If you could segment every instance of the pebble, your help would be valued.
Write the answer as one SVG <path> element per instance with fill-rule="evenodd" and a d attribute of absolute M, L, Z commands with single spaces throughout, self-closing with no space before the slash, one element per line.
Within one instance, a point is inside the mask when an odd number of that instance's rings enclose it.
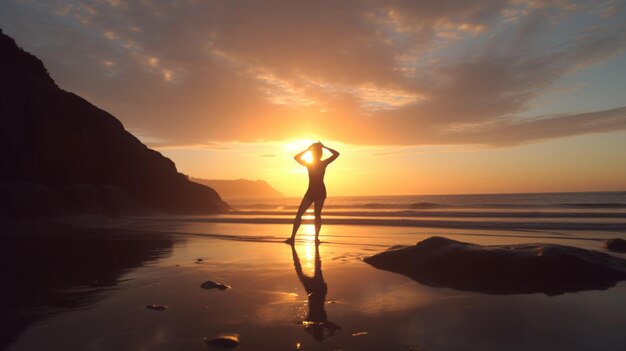
<path fill-rule="evenodd" d="M 201 286 L 201 288 L 206 289 L 212 289 L 216 288 L 220 290 L 225 290 L 231 288 L 229 285 L 224 284 L 209 280 L 209 281 L 204 282 Z"/>
<path fill-rule="evenodd" d="M 236 347 L 239 343 L 239 334 L 221 334 L 223 335 L 218 335 L 211 338 L 205 337 L 204 341 L 207 345 L 224 348 L 232 348 Z"/>
<path fill-rule="evenodd" d="M 153 310 L 165 310 L 169 307 L 163 305 L 155 304 L 150 304 L 152 305 L 147 305 L 146 308 Z"/>

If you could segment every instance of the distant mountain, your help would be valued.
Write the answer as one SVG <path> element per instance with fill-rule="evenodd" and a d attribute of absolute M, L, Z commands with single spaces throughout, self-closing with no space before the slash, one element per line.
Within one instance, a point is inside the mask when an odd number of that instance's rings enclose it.
<path fill-rule="evenodd" d="M 224 211 L 229 207 L 212 188 L 188 181 L 184 174 L 179 173 L 171 160 L 148 148 L 126 130 L 116 118 L 80 97 L 58 87 L 40 60 L 17 46 L 14 40 L 0 31 L 0 215 L 27 212 L 55 213 L 67 211 L 90 212 L 158 211 L 172 213 L 210 213 Z"/>
<path fill-rule="evenodd" d="M 196 178 L 191 178 L 191 181 L 209 186 L 215 189 L 225 198 L 257 198 L 282 197 L 284 195 L 276 190 L 269 184 L 265 181 L 261 180 L 255 180 L 257 181 L 243 179 L 229 180 L 202 179 Z"/>

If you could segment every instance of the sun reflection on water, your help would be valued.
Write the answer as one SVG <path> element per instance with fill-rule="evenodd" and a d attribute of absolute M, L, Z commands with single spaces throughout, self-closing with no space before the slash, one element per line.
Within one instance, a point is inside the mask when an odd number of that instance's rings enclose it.
<path fill-rule="evenodd" d="M 301 238 L 303 239 L 301 244 L 304 254 L 302 258 L 302 262 L 303 270 L 306 274 L 314 274 L 315 246 L 315 229 L 314 225 L 310 224 L 308 225 L 303 225 L 302 228 Z"/>
<path fill-rule="evenodd" d="M 312 209 L 308 209 L 302 217 L 303 220 L 313 220 L 314 218 L 314 210 Z M 313 230 L 314 232 L 314 229 L 308 228 L 309 231 Z M 303 229 L 305 229 L 304 233 L 307 234 L 306 228 Z"/>
<path fill-rule="evenodd" d="M 307 225 L 302 225 L 302 237 L 307 243 L 310 242 L 314 242 L 315 238 L 315 228 L 313 224 L 305 224 Z"/>

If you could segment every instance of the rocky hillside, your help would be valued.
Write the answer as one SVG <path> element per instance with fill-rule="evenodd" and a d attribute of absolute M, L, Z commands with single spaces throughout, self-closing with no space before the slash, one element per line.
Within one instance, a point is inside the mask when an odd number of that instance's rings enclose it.
<path fill-rule="evenodd" d="M 14 40 L 0 31 L 0 211 L 5 213 L 65 211 L 118 212 L 129 209 L 178 213 L 207 213 L 224 211 L 229 207 L 212 188 L 188 181 L 185 175 L 178 172 L 173 162 L 159 153 L 148 148 L 125 129 L 118 119 L 80 97 L 58 87 L 40 60 L 18 47 Z"/>

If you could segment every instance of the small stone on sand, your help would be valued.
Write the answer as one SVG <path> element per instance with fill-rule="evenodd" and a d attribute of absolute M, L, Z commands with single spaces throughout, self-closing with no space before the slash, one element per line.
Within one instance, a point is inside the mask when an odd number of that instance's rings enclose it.
<path fill-rule="evenodd" d="M 232 348 L 236 347 L 239 343 L 239 334 L 221 334 L 223 335 L 218 335 L 211 338 L 205 337 L 204 342 L 208 345 L 216 347 L 225 348 Z"/>
<path fill-rule="evenodd" d="M 356 332 L 351 335 L 353 336 L 361 336 L 368 335 L 368 332 L 364 331 L 360 332 Z"/>
<path fill-rule="evenodd" d="M 147 310 L 148 309 L 155 310 L 165 310 L 169 307 L 162 305 L 156 304 L 146 305 Z"/>
<path fill-rule="evenodd" d="M 209 280 L 209 281 L 204 282 L 201 286 L 201 288 L 206 289 L 213 289 L 215 288 L 221 290 L 225 290 L 231 288 L 229 285 L 224 284 Z"/>

